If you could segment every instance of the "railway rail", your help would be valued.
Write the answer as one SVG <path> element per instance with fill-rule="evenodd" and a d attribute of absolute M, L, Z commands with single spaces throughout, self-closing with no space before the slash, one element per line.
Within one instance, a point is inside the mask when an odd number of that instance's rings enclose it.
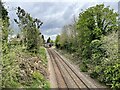
<path fill-rule="evenodd" d="M 47 48 L 48 53 L 50 57 L 54 70 L 57 83 L 57 85 L 59 89 L 64 88 L 68 90 L 70 89 L 74 89 L 83 90 L 81 89 L 90 90 L 94 90 L 98 89 L 97 90 L 101 88 L 105 88 L 106 87 L 101 87 L 101 86 L 94 83 L 90 81 L 83 75 L 72 66 L 74 65 L 72 65 L 66 60 L 58 53 L 54 50 L 50 48 Z"/>

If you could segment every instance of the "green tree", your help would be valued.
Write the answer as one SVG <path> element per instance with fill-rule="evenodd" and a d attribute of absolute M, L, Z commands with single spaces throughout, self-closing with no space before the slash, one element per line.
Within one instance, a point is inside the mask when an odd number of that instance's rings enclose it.
<path fill-rule="evenodd" d="M 3 4 L 0 0 L 0 10 L 1 8 L 0 13 L 0 20 L 2 23 L 2 25 L 0 26 L 2 29 L 1 28 L 2 32 L 2 49 L 3 55 L 7 53 L 8 51 L 9 53 L 8 42 L 8 36 L 10 31 L 9 26 L 9 19 L 7 10 L 5 9 Z"/>
<path fill-rule="evenodd" d="M 52 40 L 49 42 L 54 43 L 54 41 Z"/>
<path fill-rule="evenodd" d="M 51 40 L 50 37 L 47 39 L 47 43 L 50 43 Z"/>
<path fill-rule="evenodd" d="M 34 18 L 29 15 L 31 14 L 26 13 L 24 9 L 21 9 L 19 6 L 17 9 L 17 13 L 16 13 L 18 17 L 19 20 L 15 19 L 14 20 L 18 25 L 22 31 L 23 36 L 24 38 L 23 43 L 26 47 L 26 49 L 30 51 L 35 51 L 36 53 L 39 48 L 40 44 L 41 41 L 40 40 L 40 31 L 39 30 L 40 26 L 44 23 L 42 22 L 38 19 L 36 18 L 35 20 Z"/>
<path fill-rule="evenodd" d="M 44 44 L 45 42 L 44 35 L 42 35 L 42 38 Z"/>
<path fill-rule="evenodd" d="M 57 35 L 56 37 L 55 44 L 56 48 L 60 48 L 60 35 Z"/>
<path fill-rule="evenodd" d="M 105 7 L 104 4 L 99 4 L 101 5 L 98 5 L 91 7 L 87 9 L 81 13 L 80 13 L 78 22 L 77 23 L 77 28 L 79 35 L 78 33 L 79 37 L 79 48 L 82 48 L 78 51 L 80 51 L 81 55 L 82 58 L 86 58 L 87 59 L 91 57 L 91 53 L 92 53 L 91 51 L 90 44 L 92 41 L 97 39 L 100 40 L 101 38 L 101 36 L 109 34 L 111 31 L 116 30 L 117 30 L 117 16 L 118 16 L 116 12 L 112 11 L 114 10 L 109 8 L 110 7 Z"/>

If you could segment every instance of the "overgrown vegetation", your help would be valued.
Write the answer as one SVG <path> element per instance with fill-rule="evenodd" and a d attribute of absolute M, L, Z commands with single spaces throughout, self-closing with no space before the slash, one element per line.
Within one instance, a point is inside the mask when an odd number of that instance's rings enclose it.
<path fill-rule="evenodd" d="M 104 6 L 104 4 L 100 4 L 89 8 L 79 14 L 79 17 L 73 24 L 64 26 L 63 29 L 62 33 L 56 37 L 56 43 L 55 41 L 56 47 L 56 48 L 60 49 L 65 50 L 70 53 L 74 55 L 75 58 L 76 56 L 76 60 L 80 61 L 79 66 L 80 64 L 80 69 L 83 71 L 89 72 L 91 77 L 96 78 L 100 81 L 104 83 L 112 88 L 120 88 L 120 63 L 119 65 L 120 60 L 118 58 L 118 15 L 114 10 Z"/>
<path fill-rule="evenodd" d="M 18 25 L 20 28 L 21 32 L 16 37 L 8 39 L 10 34 L 10 30 L 9 25 L 10 25 L 9 20 L 8 13 L 6 9 L 5 9 L 3 4 L 0 0 L 0 8 L 2 12 L 0 16 L 0 25 L 1 30 L 0 31 L 0 35 L 2 35 L 1 39 L 2 43 L 0 41 L 0 43 L 2 46 L 2 52 L 1 56 L 2 60 L 2 67 L 0 70 L 0 75 L 2 75 L 2 78 L 0 78 L 1 83 L 0 84 L 1 88 L 40 88 L 49 89 L 50 87 L 48 80 L 47 62 L 45 49 L 42 46 L 44 39 L 41 35 L 39 31 L 39 29 L 42 24 L 42 23 L 40 20 L 32 18 L 31 16 L 22 9 L 19 6 L 17 10 L 18 19 L 20 20 L 15 19 L 15 21 Z"/>
<path fill-rule="evenodd" d="M 31 53 L 27 51 L 23 51 L 21 46 L 15 46 L 14 49 L 9 50 L 13 53 L 9 53 L 4 57 L 6 58 L 1 61 L 3 61 L 2 76 L 2 86 L 3 88 L 7 87 L 18 88 L 47 88 L 45 89 L 49 88 L 49 84 L 47 80 L 48 78 L 47 65 L 47 61 L 44 48 L 40 48 L 39 50 L 41 51 L 40 54 L 37 55 L 33 53 Z"/>
<path fill-rule="evenodd" d="M 14 19 L 14 20 L 18 25 L 20 28 L 22 32 L 22 36 L 23 40 L 22 39 L 23 44 L 26 48 L 26 49 L 30 51 L 37 52 L 39 48 L 41 40 L 40 39 L 41 32 L 40 34 L 39 30 L 40 26 L 44 23 L 42 22 L 38 19 L 37 18 L 35 19 L 31 17 L 29 13 L 26 13 L 24 9 L 22 9 L 19 7 L 18 6 L 17 12 L 18 13 L 16 13 L 19 19 L 20 20 Z"/>

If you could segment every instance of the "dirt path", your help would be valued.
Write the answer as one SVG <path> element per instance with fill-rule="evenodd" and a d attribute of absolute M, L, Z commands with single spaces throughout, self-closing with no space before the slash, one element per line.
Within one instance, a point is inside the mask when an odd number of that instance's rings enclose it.
<path fill-rule="evenodd" d="M 67 60 L 56 51 L 54 49 L 50 48 L 51 49 L 47 49 L 48 64 L 50 75 L 49 80 L 50 78 L 51 88 L 68 88 L 66 89 L 72 88 L 76 89 L 77 87 L 77 89 L 84 88 L 87 90 L 91 90 L 103 88 L 105 89 L 106 87 L 101 85 L 92 79 L 87 75 L 82 73 L 70 63 L 67 61 L 69 60 Z"/>

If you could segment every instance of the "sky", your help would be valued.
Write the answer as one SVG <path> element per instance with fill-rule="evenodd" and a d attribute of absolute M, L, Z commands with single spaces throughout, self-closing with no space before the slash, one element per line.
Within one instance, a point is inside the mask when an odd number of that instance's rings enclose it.
<path fill-rule="evenodd" d="M 73 17 L 78 18 L 79 14 L 82 11 L 80 10 L 84 10 L 92 6 L 96 6 L 94 5 L 103 3 L 106 5 L 104 6 L 109 6 L 117 11 L 118 9 L 118 1 L 120 0 L 62 0 L 30 0 L 3 0 L 4 3 L 5 1 L 5 6 L 9 13 L 10 20 L 11 24 L 11 27 L 15 29 L 15 33 L 18 33 L 19 31 L 19 30 L 15 22 L 14 23 L 14 18 L 17 18 L 16 13 L 16 7 L 20 6 L 22 8 L 32 16 L 32 17 L 40 19 L 43 23 L 43 24 L 40 29 L 41 32 L 44 36 L 46 40 L 49 36 L 52 40 L 55 40 L 56 36 L 61 33 L 62 27 L 65 25 L 73 23 L 74 19 L 75 18 Z"/>

